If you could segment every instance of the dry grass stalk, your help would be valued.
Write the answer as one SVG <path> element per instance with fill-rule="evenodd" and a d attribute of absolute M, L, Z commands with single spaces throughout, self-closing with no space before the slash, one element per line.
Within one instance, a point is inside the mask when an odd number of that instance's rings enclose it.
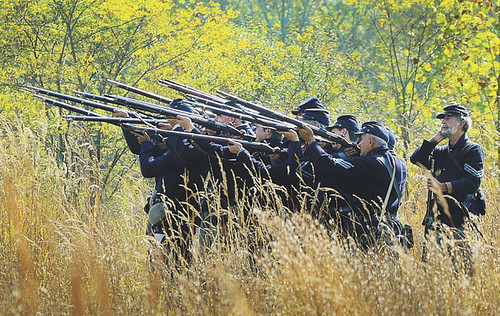
<path fill-rule="evenodd" d="M 86 177 L 92 162 L 79 159 L 69 166 L 61 166 L 51 154 L 45 151 L 39 138 L 28 131 L 11 132 L 4 126 L 6 137 L 0 138 L 0 182 L 3 186 L 0 195 L 0 309 L 7 314 L 88 314 L 329 314 L 353 315 L 392 314 L 499 315 L 498 286 L 500 282 L 498 188 L 488 174 L 484 188 L 489 199 L 488 213 L 478 224 L 488 242 L 472 237 L 475 277 L 454 271 L 449 253 L 430 241 L 431 260 L 425 264 L 420 261 L 423 232 L 420 222 L 424 213 L 426 189 L 419 186 L 422 181 L 414 170 L 410 170 L 409 191 L 400 214 L 414 228 L 416 247 L 407 252 L 397 247 L 388 252 L 362 251 L 313 219 L 306 208 L 301 213 L 293 213 L 284 208 L 273 185 L 257 181 L 258 191 L 240 197 L 236 208 L 251 210 L 250 217 L 232 216 L 226 227 L 216 227 L 218 234 L 209 247 L 201 247 L 195 234 L 192 263 L 180 271 L 169 265 L 163 265 L 163 274 L 150 272 L 147 251 L 149 240 L 144 234 L 145 218 L 142 208 L 147 191 L 145 183 L 137 176 L 138 185 L 132 183 L 133 178 L 122 178 L 124 188 L 103 199 L 107 192 L 100 191 L 97 171 L 93 169 L 92 179 Z M 211 193 L 211 210 L 218 215 L 225 214 L 220 205 L 219 191 Z"/>

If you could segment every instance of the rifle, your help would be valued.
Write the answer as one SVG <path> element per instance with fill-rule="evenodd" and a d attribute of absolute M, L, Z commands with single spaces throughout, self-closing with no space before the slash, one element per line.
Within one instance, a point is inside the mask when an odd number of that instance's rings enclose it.
<path fill-rule="evenodd" d="M 127 91 L 135 93 L 164 103 L 170 104 L 172 101 L 172 99 L 167 98 L 154 93 L 153 93 L 131 86 L 115 81 L 108 79 L 106 79 L 107 82 L 114 86 L 116 86 Z"/>
<path fill-rule="evenodd" d="M 46 102 L 45 103 L 53 105 L 84 115 L 91 117 L 104 117 L 104 116 L 95 112 L 90 111 L 73 106 L 59 101 L 48 98 L 45 97 L 37 94 L 33 94 L 33 96 L 37 98 L 41 99 Z"/>
<path fill-rule="evenodd" d="M 139 114 L 135 112 L 128 111 L 115 107 L 105 104 L 100 103 L 93 101 L 80 98 L 74 96 L 56 92 L 49 90 L 31 86 L 27 86 L 28 89 L 42 94 L 77 103 L 95 108 L 101 109 L 106 111 L 113 112 L 117 109 L 125 111 L 129 116 L 136 117 L 150 118 L 151 116 L 144 114 Z M 77 92 L 77 93 L 96 100 L 104 101 L 108 103 L 112 103 L 113 99 L 96 95 L 81 92 Z"/>
<path fill-rule="evenodd" d="M 161 106 L 147 102 L 131 98 L 114 95 L 105 95 L 112 99 L 118 104 L 144 111 L 152 112 L 169 117 L 185 116 L 191 119 L 193 122 L 206 127 L 212 130 L 222 132 L 241 137 L 246 140 L 250 141 L 254 140 L 254 137 L 249 135 L 243 134 L 238 130 L 231 126 L 211 120 L 207 119 L 200 115 L 195 114 L 180 110 Z"/>
<path fill-rule="evenodd" d="M 196 102 L 184 101 L 189 105 L 207 110 L 220 115 L 225 115 L 261 125 L 267 126 L 274 129 L 284 131 L 293 128 L 293 126 L 287 126 L 278 121 L 261 116 L 256 113 L 249 114 L 239 108 L 236 108 L 222 103 L 190 94 L 188 94 L 191 98 L 196 100 Z M 118 82 L 108 79 L 107 82 L 113 85 L 128 91 L 165 103 L 170 103 L 172 100 L 159 95 Z M 209 94 L 200 91 L 187 86 L 183 85 L 183 91 L 188 91 L 198 93 L 198 95 L 204 94 L 208 96 Z M 175 83 L 168 83 L 172 86 L 178 87 L 181 84 Z M 171 80 L 166 82 L 172 82 Z"/>
<path fill-rule="evenodd" d="M 434 221 L 434 210 L 435 200 L 433 191 L 429 188 L 427 194 L 426 209 L 426 213 L 423 220 L 422 225 L 425 226 L 426 233 Z M 430 159 L 430 169 L 429 171 L 431 176 L 434 176 L 434 170 L 435 160 L 433 156 L 431 154 Z"/>
<path fill-rule="evenodd" d="M 104 122 L 119 125 L 126 123 L 131 124 L 146 124 L 150 126 L 154 126 L 157 127 L 161 124 L 168 124 L 168 121 L 165 120 L 147 119 L 117 117 L 97 116 L 85 116 L 67 115 L 63 115 L 63 118 L 68 119 L 66 120 L 81 121 Z"/>
<path fill-rule="evenodd" d="M 120 126 L 125 129 L 137 132 L 146 132 L 150 135 L 158 135 L 167 137 L 170 136 L 176 136 L 193 140 L 206 141 L 226 145 L 231 141 L 236 141 L 242 144 L 245 148 L 249 148 L 268 153 L 273 153 L 274 149 L 265 143 L 245 141 L 246 140 L 235 140 L 228 138 L 183 132 L 179 131 L 172 131 L 159 129 L 151 127 L 144 127 L 132 125 L 134 123 L 145 123 L 157 125 L 165 121 L 155 120 L 127 118 L 119 118 L 100 116 L 81 116 L 63 115 L 65 119 L 77 121 L 86 121 L 105 122 Z"/>
<path fill-rule="evenodd" d="M 226 102 L 226 100 L 217 96 L 195 89 L 186 85 L 181 84 L 169 79 L 160 79 L 158 82 L 161 84 L 185 94 L 188 94 L 200 97 L 204 99 L 206 99 L 217 102 L 222 103 Z"/>
<path fill-rule="evenodd" d="M 104 119 L 109 119 L 109 117 L 104 116 L 97 113 L 76 107 L 56 100 L 50 99 L 40 95 L 34 94 L 34 97 L 42 99 L 45 103 L 59 107 L 74 112 L 93 118 L 97 120 Z M 163 137 L 153 133 L 148 132 L 149 137 L 156 143 L 161 143 L 164 141 Z M 120 125 L 119 123 L 115 125 Z"/>
<path fill-rule="evenodd" d="M 267 115 L 275 119 L 283 121 L 294 125 L 298 127 L 307 126 L 312 130 L 314 134 L 321 137 L 327 139 L 325 140 L 333 141 L 342 145 L 342 147 L 353 147 L 359 151 L 359 147 L 356 143 L 348 142 L 347 140 L 340 136 L 324 130 L 318 127 L 287 116 L 288 115 L 283 114 L 280 112 L 269 109 L 255 103 L 250 102 L 225 92 L 218 90 L 217 89 L 217 93 L 232 101 L 240 104 L 250 109 L 258 111 Z"/>
<path fill-rule="evenodd" d="M 249 118 L 247 115 L 244 120 L 273 128 L 279 131 L 283 131 L 299 127 L 305 124 L 311 128 L 315 134 L 328 140 L 332 140 L 339 143 L 344 147 L 348 147 L 349 146 L 355 148 L 359 151 L 358 145 L 354 143 L 350 143 L 343 138 L 337 135 L 321 129 L 317 127 L 289 117 L 281 113 L 264 108 L 255 104 L 255 107 L 246 106 L 248 108 L 261 113 L 269 115 L 265 117 L 254 112 L 251 114 L 243 108 L 230 106 L 225 103 L 228 99 L 232 101 L 247 106 L 242 102 L 238 102 L 243 100 L 235 97 L 224 99 L 179 83 L 168 79 L 158 81 L 170 88 L 174 89 L 183 93 L 188 97 L 195 100 L 200 103 L 204 103 L 216 107 L 220 107 L 224 109 L 230 109 L 235 112 L 246 114 L 253 118 Z M 234 117 L 239 117 L 235 114 L 228 114 L 224 113 L 219 110 L 214 110 L 214 113 L 219 113 Z M 283 121 L 293 124 L 293 126 L 289 126 L 283 125 Z M 230 96 L 228 93 L 226 96 Z M 217 91 L 219 93 L 223 92 Z"/>
<path fill-rule="evenodd" d="M 258 142 L 253 142 L 241 140 L 237 140 L 216 136 L 212 136 L 201 134 L 187 133 L 189 132 L 171 131 L 158 129 L 138 126 L 126 123 L 120 125 L 123 127 L 123 128 L 138 132 L 154 132 L 160 135 L 168 137 L 169 136 L 176 136 L 189 139 L 191 140 L 195 140 L 218 143 L 218 144 L 227 145 L 232 141 L 236 141 L 242 144 L 246 148 L 251 148 L 260 151 L 268 153 L 273 153 L 274 149 L 268 145 L 264 143 Z"/>
<path fill-rule="evenodd" d="M 239 112 L 235 112 L 204 104 L 187 101 L 185 101 L 193 107 L 200 108 L 203 110 L 207 110 L 215 114 L 220 115 L 224 115 L 237 118 L 240 120 L 250 122 L 259 125 L 268 127 L 280 131 L 284 131 L 295 128 L 295 126 L 291 125 L 284 124 L 275 120 L 270 119 L 259 115 L 252 115 L 244 114 Z"/>
<path fill-rule="evenodd" d="M 163 80 L 159 80 L 159 83 L 166 85 L 168 87 L 181 92 L 189 99 L 196 101 L 193 103 L 197 106 L 201 106 L 201 104 L 204 104 L 205 108 L 212 109 L 216 109 L 229 111 L 238 113 L 246 115 L 246 120 L 252 122 L 252 119 L 248 118 L 249 117 L 257 118 L 266 121 L 273 121 L 276 123 L 283 123 L 280 121 L 269 117 L 261 116 L 258 112 L 249 110 L 237 105 L 232 105 L 226 104 L 227 100 L 221 98 L 213 95 L 191 87 L 187 85 L 181 84 L 169 79 L 165 79 Z M 223 112 L 219 114 L 237 117 L 233 114 L 227 112 Z"/>
<path fill-rule="evenodd" d="M 163 136 L 176 136 L 194 140 L 208 141 L 226 145 L 233 139 L 221 137 L 189 133 L 177 131 L 170 131 L 153 128 L 143 127 L 130 124 L 129 122 L 154 123 L 154 122 L 161 123 L 161 121 L 143 119 L 125 118 L 119 118 L 107 117 L 94 112 L 79 108 L 56 100 L 50 99 L 40 95 L 34 94 L 34 96 L 43 100 L 48 104 L 54 105 L 86 116 L 87 117 L 75 116 L 64 116 L 72 120 L 91 121 L 105 122 L 113 124 L 132 131 L 141 132 L 145 132 L 149 135 L 151 139 L 158 141 L 163 141 Z M 265 143 L 245 141 L 246 140 L 236 140 L 245 147 L 268 153 L 273 153 L 274 149 Z"/>
<path fill-rule="evenodd" d="M 151 119 L 153 116 L 145 114 L 145 111 L 153 112 L 173 118 L 177 117 L 179 115 L 189 117 L 193 122 L 213 130 L 222 132 L 242 137 L 247 140 L 253 140 L 253 137 L 242 135 L 240 131 L 231 126 L 210 120 L 198 115 L 179 110 L 164 107 L 130 98 L 115 96 L 102 96 L 81 92 L 77 92 L 77 93 L 86 97 L 120 105 L 133 105 L 141 114 L 135 112 L 123 110 L 130 116 L 138 118 Z M 117 109 L 124 110 L 119 108 L 89 100 L 44 89 L 31 86 L 27 86 L 28 89 L 43 94 L 61 99 L 112 112 Z M 73 111 L 82 114 L 84 113 L 78 112 L 73 107 Z M 83 115 L 92 116 L 85 114 Z"/>
<path fill-rule="evenodd" d="M 113 99 L 108 97 L 94 94 L 84 92 L 75 90 L 71 91 L 75 94 L 88 99 L 95 100 L 107 103 L 115 103 L 112 101 L 114 101 Z"/>

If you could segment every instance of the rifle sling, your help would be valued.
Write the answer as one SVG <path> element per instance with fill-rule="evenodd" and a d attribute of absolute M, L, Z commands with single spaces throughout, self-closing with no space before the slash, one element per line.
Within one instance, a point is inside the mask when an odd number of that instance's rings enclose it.
<path fill-rule="evenodd" d="M 388 161 L 382 156 L 379 156 L 375 158 L 378 160 L 384 165 L 388 172 L 391 177 L 391 179 L 386 195 L 383 206 L 384 210 L 387 206 L 388 202 L 392 188 L 394 189 L 397 195 L 398 203 L 398 205 L 401 201 L 401 197 L 402 195 L 398 185 L 397 187 L 395 180 L 396 168 L 391 167 Z"/>

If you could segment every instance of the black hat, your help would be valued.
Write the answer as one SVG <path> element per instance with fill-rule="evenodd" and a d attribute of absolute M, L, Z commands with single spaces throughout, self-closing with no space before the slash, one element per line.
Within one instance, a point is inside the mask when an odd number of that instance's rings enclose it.
<path fill-rule="evenodd" d="M 178 98 L 180 99 L 175 99 L 170 102 L 169 106 L 170 108 L 186 112 L 193 113 L 197 113 L 194 109 L 193 107 L 192 107 L 182 99 Z"/>
<path fill-rule="evenodd" d="M 389 134 L 387 128 L 385 127 L 380 123 L 376 121 L 370 121 L 363 123 L 363 124 L 360 132 L 356 133 L 356 135 L 369 134 L 376 136 L 382 139 L 386 142 L 389 142 Z"/>
<path fill-rule="evenodd" d="M 246 124 L 242 124 L 236 127 L 235 128 L 240 131 L 243 131 L 244 134 L 251 136 L 255 136 L 255 135 L 254 131 L 250 125 Z"/>
<path fill-rule="evenodd" d="M 307 99 L 302 103 L 296 109 L 292 111 L 292 114 L 297 115 L 303 114 L 306 109 L 313 109 L 313 108 L 326 110 L 322 103 L 315 97 L 311 97 Z"/>
<path fill-rule="evenodd" d="M 444 113 L 437 114 L 437 118 L 440 119 L 444 118 L 447 115 L 454 115 L 462 117 L 468 117 L 469 115 L 468 110 L 464 107 L 462 106 L 458 103 L 455 103 L 443 108 Z"/>
<path fill-rule="evenodd" d="M 338 117 L 336 122 L 331 126 L 326 129 L 330 131 L 334 128 L 340 128 L 338 129 L 346 128 L 351 131 L 356 132 L 354 133 L 360 132 L 361 128 L 361 126 L 358 122 L 355 116 L 351 115 L 344 115 Z"/>
<path fill-rule="evenodd" d="M 305 110 L 301 116 L 302 120 L 311 120 L 316 121 L 325 126 L 329 126 L 329 115 L 328 111 L 324 109 L 314 108 L 310 108 Z"/>

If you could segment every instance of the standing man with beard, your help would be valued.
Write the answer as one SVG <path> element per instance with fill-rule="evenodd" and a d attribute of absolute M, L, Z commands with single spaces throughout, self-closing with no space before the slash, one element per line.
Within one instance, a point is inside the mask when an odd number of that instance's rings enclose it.
<path fill-rule="evenodd" d="M 470 141 L 465 133 L 471 128 L 472 121 L 466 108 L 455 102 L 444 108 L 442 113 L 437 115 L 437 119 L 442 119 L 442 125 L 438 132 L 429 140 L 424 140 L 422 144 L 411 156 L 411 163 L 420 164 L 431 170 L 432 161 L 434 161 L 434 179 L 429 179 L 427 183 L 428 187 L 439 196 L 443 195 L 446 203 L 433 201 L 427 201 L 433 204 L 437 204 L 437 216 L 424 219 L 426 239 L 431 230 L 437 230 L 437 242 L 442 243 L 442 237 L 446 236 L 446 232 L 450 231 L 449 238 L 455 240 L 464 257 L 467 271 L 471 272 L 470 259 L 470 247 L 465 240 L 464 227 L 465 219 L 469 217 L 469 213 L 474 214 L 484 213 L 485 205 L 484 196 L 480 190 L 480 186 L 483 175 L 484 161 L 484 153 L 480 145 Z M 448 143 L 442 146 L 436 146 L 444 139 L 448 139 Z M 424 245 L 423 260 L 427 260 L 427 252 Z"/>

